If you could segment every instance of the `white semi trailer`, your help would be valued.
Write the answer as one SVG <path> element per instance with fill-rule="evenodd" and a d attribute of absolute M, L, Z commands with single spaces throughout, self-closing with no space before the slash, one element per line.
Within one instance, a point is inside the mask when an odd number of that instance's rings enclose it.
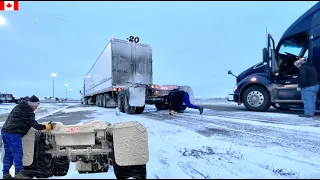
<path fill-rule="evenodd" d="M 134 43 L 127 41 L 112 38 L 84 78 L 84 86 L 82 91 L 80 90 L 82 96 L 81 103 L 86 105 L 93 104 L 100 107 L 113 108 L 118 107 L 121 112 L 125 112 L 129 114 L 139 114 L 143 113 L 146 104 L 154 104 L 158 110 L 163 110 L 168 108 L 163 102 L 163 96 L 168 94 L 170 90 L 178 88 L 187 92 L 190 94 L 190 101 L 194 102 L 194 97 L 192 89 L 188 86 L 167 85 L 161 86 L 153 83 L 152 52 L 152 46 L 138 43 Z"/>

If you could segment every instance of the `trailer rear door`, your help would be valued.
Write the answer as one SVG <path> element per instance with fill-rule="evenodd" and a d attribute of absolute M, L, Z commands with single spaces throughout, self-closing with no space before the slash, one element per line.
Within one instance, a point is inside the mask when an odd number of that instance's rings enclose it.
<path fill-rule="evenodd" d="M 133 56 L 134 60 L 133 65 L 133 74 L 134 72 L 133 81 L 134 83 L 147 84 L 152 84 L 152 49 L 151 45 L 137 44 L 132 43 L 133 52 Z"/>
<path fill-rule="evenodd" d="M 126 41 L 122 40 L 114 39 L 112 42 L 112 49 L 113 69 L 113 85 L 122 86 L 127 86 L 128 82 L 132 82 L 133 78 L 132 49 L 131 44 Z"/>

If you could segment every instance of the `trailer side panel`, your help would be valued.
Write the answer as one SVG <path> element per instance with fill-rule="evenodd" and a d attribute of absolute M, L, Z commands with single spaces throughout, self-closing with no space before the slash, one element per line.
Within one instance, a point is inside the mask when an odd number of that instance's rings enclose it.
<path fill-rule="evenodd" d="M 105 92 L 112 87 L 112 65 L 111 67 L 112 60 L 111 47 L 111 43 L 109 43 L 97 60 L 88 73 L 85 78 L 85 96 L 89 96 Z"/>

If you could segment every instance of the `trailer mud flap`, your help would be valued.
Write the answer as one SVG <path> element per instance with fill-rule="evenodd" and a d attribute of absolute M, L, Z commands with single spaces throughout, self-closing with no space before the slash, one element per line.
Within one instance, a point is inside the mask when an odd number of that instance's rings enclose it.
<path fill-rule="evenodd" d="M 130 95 L 129 96 L 129 105 L 132 106 L 139 107 L 143 107 L 145 104 L 146 88 L 144 87 L 130 87 L 129 90 Z"/>
<path fill-rule="evenodd" d="M 33 162 L 34 156 L 34 152 L 35 136 L 36 130 L 33 128 L 31 128 L 27 134 L 22 138 L 23 154 L 23 166 L 30 166 Z M 2 143 L 1 161 L 3 164 L 4 152 L 4 146 Z"/>
<path fill-rule="evenodd" d="M 120 166 L 146 165 L 149 160 L 148 140 L 148 136 L 146 128 L 137 122 L 128 122 L 124 123 L 113 124 L 112 127 L 113 142 L 114 148 L 115 162 Z"/>

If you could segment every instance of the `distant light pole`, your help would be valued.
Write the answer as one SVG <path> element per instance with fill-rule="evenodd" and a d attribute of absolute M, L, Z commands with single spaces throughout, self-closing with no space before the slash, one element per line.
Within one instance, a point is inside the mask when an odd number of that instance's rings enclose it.
<path fill-rule="evenodd" d="M 70 101 L 71 99 L 71 93 L 72 89 L 70 89 Z"/>
<path fill-rule="evenodd" d="M 58 75 L 55 73 L 51 73 L 51 75 L 53 79 L 53 97 L 51 98 L 55 98 L 54 93 L 54 78 Z"/>
<path fill-rule="evenodd" d="M 65 84 L 66 88 L 66 99 L 67 101 L 67 96 L 68 84 Z"/>

